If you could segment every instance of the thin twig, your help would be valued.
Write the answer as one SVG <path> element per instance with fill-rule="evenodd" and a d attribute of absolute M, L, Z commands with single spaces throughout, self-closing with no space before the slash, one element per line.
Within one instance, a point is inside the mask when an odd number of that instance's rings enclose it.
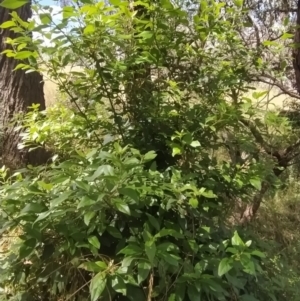
<path fill-rule="evenodd" d="M 153 278 L 154 280 L 153 274 L 153 270 L 150 275 L 148 287 L 148 292 L 147 301 L 151 301 L 152 297 L 153 287 L 153 281 L 154 283 Z"/>

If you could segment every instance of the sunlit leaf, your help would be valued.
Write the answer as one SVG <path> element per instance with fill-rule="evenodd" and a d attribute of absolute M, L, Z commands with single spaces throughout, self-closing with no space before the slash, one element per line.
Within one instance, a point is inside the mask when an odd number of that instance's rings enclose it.
<path fill-rule="evenodd" d="M 105 288 L 106 284 L 106 279 L 105 274 L 102 273 L 104 272 L 101 272 L 97 274 L 93 277 L 90 284 L 90 287 L 91 301 L 97 301 L 101 295 Z"/>
<path fill-rule="evenodd" d="M 157 154 L 153 151 L 150 151 L 144 155 L 144 160 L 145 162 L 150 161 L 156 158 Z"/>
<path fill-rule="evenodd" d="M 5 28 L 9 28 L 17 25 L 16 24 L 14 21 L 5 21 L 7 22 L 3 22 L 0 26 L 0 28 L 7 29 Z M 1 7 L 1 3 L 0 5 Z"/>
<path fill-rule="evenodd" d="M 244 243 L 240 237 L 237 231 L 235 231 L 233 236 L 231 240 L 232 244 L 232 245 L 237 246 L 244 246 Z"/>
<path fill-rule="evenodd" d="M 189 204 L 194 208 L 197 208 L 198 206 L 198 200 L 196 198 L 192 198 L 189 200 Z"/>
<path fill-rule="evenodd" d="M 0 1 L 0 6 L 1 6 L 8 9 L 16 9 L 30 2 L 28 1 L 30 0 L 5 0 L 1 2 Z"/>
<path fill-rule="evenodd" d="M 131 214 L 130 209 L 128 205 L 124 203 L 117 203 L 115 204 L 117 209 L 121 212 L 126 214 L 129 215 Z"/>
<path fill-rule="evenodd" d="M 218 269 L 218 274 L 220 277 L 227 273 L 228 272 L 233 268 L 233 262 L 231 258 L 223 258 L 219 264 Z"/>
<path fill-rule="evenodd" d="M 95 248 L 100 249 L 100 243 L 97 237 L 96 236 L 92 236 L 88 238 L 89 243 L 95 247 Z"/>

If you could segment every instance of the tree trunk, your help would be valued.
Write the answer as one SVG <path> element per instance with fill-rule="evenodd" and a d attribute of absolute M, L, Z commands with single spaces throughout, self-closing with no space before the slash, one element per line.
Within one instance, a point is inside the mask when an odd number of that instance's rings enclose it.
<path fill-rule="evenodd" d="M 260 207 L 262 201 L 269 188 L 269 184 L 268 183 L 264 181 L 262 184 L 262 186 L 259 192 L 256 193 L 251 204 L 248 204 L 242 214 L 240 220 L 240 224 L 246 224 L 253 220 L 257 212 Z"/>
<path fill-rule="evenodd" d="M 11 122 L 13 116 L 17 113 L 26 113 L 28 106 L 35 104 L 39 104 L 41 110 L 45 109 L 45 102 L 43 88 L 43 78 L 39 73 L 35 72 L 27 74 L 22 70 L 13 71 L 18 62 L 12 58 L 9 58 L 4 55 L 0 55 L 0 100 L 2 119 L 3 132 L 2 145 L 2 163 L 11 168 L 19 167 L 25 164 L 32 164 L 34 165 L 44 163 L 46 159 L 44 151 L 40 150 L 34 153 L 29 153 L 25 150 L 18 150 L 18 144 L 20 141 L 20 132 L 15 131 L 14 125 Z M 16 34 L 9 30 L 2 30 L 0 40 L 0 52 L 10 47 L 4 43 L 8 37 L 15 38 Z M 17 10 L 18 15 L 25 21 L 31 17 L 31 4 L 28 3 Z M 0 23 L 10 20 L 10 11 L 0 6 Z"/>
<path fill-rule="evenodd" d="M 300 0 L 298 0 L 297 3 L 297 17 L 295 30 L 294 41 L 295 45 L 298 45 L 294 48 L 293 53 L 293 66 L 295 74 L 296 82 L 296 87 L 299 94 L 300 92 L 300 50 L 299 46 L 300 40 Z"/>
<path fill-rule="evenodd" d="M 252 203 L 247 205 L 245 209 L 244 209 L 242 213 L 239 221 L 241 225 L 244 225 L 252 221 L 257 213 L 264 198 L 270 187 L 269 183 L 267 181 L 263 181 L 261 187 L 261 188 L 254 196 Z M 287 150 L 287 153 L 277 158 L 278 162 L 278 167 L 273 168 L 274 176 L 279 177 L 288 166 L 288 164 L 292 159 L 288 157 L 289 153 Z"/>

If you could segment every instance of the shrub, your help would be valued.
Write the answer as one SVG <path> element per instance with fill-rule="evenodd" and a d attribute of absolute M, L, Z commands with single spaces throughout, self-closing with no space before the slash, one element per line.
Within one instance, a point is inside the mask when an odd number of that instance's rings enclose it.
<path fill-rule="evenodd" d="M 237 34 L 242 22 L 243 12 L 238 4 L 228 8 L 222 3 L 202 0 L 200 9 L 193 15 L 184 7 L 177 6 L 168 1 L 158 3 L 143 1 L 134 4 L 135 10 L 128 8 L 128 3 L 114 0 L 109 6 L 103 2 L 83 1 L 83 5 L 63 7 L 62 21 L 54 26 L 50 12 L 39 13 L 42 24 L 21 22 L 14 13 L 12 23 L 5 24 L 23 35 L 10 42 L 14 47 L 6 53 L 12 57 L 30 60 L 31 65 L 20 63 L 16 68 L 39 70 L 37 62 L 44 57 L 50 58 L 43 63 L 73 106 L 58 106 L 40 114 L 34 109 L 22 122 L 24 132 L 22 145 L 28 147 L 49 147 L 54 153 L 53 162 L 34 168 L 29 166 L 8 177 L 4 174 L 0 192 L 2 234 L 17 228 L 21 233 L 15 246 L 2 259 L 1 285 L 8 289 L 7 298 L 22 296 L 22 300 L 85 300 L 90 297 L 94 301 L 100 298 L 112 300 L 235 300 L 252 301 L 260 298 L 254 279 L 263 273 L 261 264 L 264 254 L 239 236 L 238 232 L 227 224 L 237 200 L 248 202 L 267 178 L 272 186 L 277 183 L 273 173 L 274 162 L 270 160 L 256 160 L 251 156 L 244 162 L 218 160 L 216 153 L 229 145 L 220 138 L 222 133 L 231 131 L 242 150 L 252 155 L 257 151 L 256 141 L 248 128 L 241 125 L 240 120 L 246 116 L 261 125 L 259 114 L 251 105 L 251 100 L 239 97 L 240 91 L 246 91 L 251 71 L 257 67 L 257 55 L 246 49 Z M 27 37 L 32 30 L 51 38 L 53 47 L 44 47 Z M 80 61 L 83 67 L 81 71 L 66 72 L 64 67 Z"/>

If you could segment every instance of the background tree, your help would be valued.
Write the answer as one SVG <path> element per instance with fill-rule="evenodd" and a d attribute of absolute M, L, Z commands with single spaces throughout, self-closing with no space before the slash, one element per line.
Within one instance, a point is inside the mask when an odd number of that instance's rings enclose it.
<path fill-rule="evenodd" d="M 253 84 L 260 89 L 268 90 L 264 97 L 270 102 L 280 96 L 285 95 L 289 98 L 289 108 L 281 113 L 283 124 L 285 117 L 299 118 L 297 111 L 297 102 L 300 98 L 298 93 L 300 84 L 299 79 L 299 36 L 300 32 L 299 27 L 299 2 L 295 1 L 261 1 L 249 0 L 240 3 L 243 11 L 244 25 L 238 31 L 246 48 L 252 52 L 254 60 L 249 64 L 248 83 Z M 283 145 L 270 141 L 271 136 L 269 132 L 261 130 L 261 126 L 255 121 L 247 121 L 243 119 L 239 121 L 245 130 L 251 134 L 255 141 L 257 158 L 266 154 L 277 164 L 273 171 L 275 177 L 280 177 L 285 170 L 292 164 L 295 163 L 299 155 L 299 141 L 288 142 Z M 264 197 L 268 192 L 270 187 L 267 180 L 257 194 L 253 196 L 253 201 L 243 209 L 241 207 L 241 222 L 244 223 L 251 220 L 256 214 Z M 239 89 L 235 89 L 231 94 L 233 100 L 236 104 L 241 103 L 241 94 Z M 277 89 L 277 93 L 271 99 L 268 95 L 273 88 Z M 242 151 L 235 152 L 240 159 L 234 158 L 233 163 L 241 159 Z M 233 5 L 231 1 L 225 1 L 229 7 Z M 291 112 L 291 107 L 295 108 L 296 112 Z M 299 136 L 296 128 L 294 134 Z M 267 115 L 268 111 L 262 114 Z M 237 145 L 242 144 L 237 141 Z"/>
<path fill-rule="evenodd" d="M 7 56 L 3 53 L 15 46 L 6 43 L 10 39 L 22 38 L 14 28 L 8 28 L 4 25 L 11 23 L 11 14 L 17 14 L 20 18 L 19 22 L 23 25 L 23 28 L 28 30 L 28 20 L 32 15 L 30 1 L 16 10 L 12 10 L 15 4 L 8 1 L 2 1 L 0 4 L 0 23 L 3 24 L 1 28 L 0 43 L 0 71 L 0 87 L 1 115 L 1 119 L 3 130 L 2 145 L 1 149 L 2 155 L 2 162 L 7 166 L 14 168 L 27 163 L 34 164 L 44 163 L 47 158 L 46 154 L 40 150 L 30 153 L 25 149 L 20 150 L 18 147 L 20 140 L 20 131 L 16 130 L 16 123 L 13 118 L 18 114 L 23 114 L 27 112 L 29 107 L 34 104 L 38 104 L 41 110 L 45 110 L 45 101 L 43 87 L 44 87 L 43 78 L 41 74 L 37 72 L 26 73 L 26 70 L 14 70 L 19 62 L 25 62 L 29 59 L 28 52 L 18 57 L 11 56 Z M 26 38 L 30 39 L 30 35 Z"/>
<path fill-rule="evenodd" d="M 272 111 L 258 108 L 255 104 L 267 94 L 251 90 L 250 84 L 268 68 L 266 54 L 273 54 L 273 49 L 247 42 L 240 33 L 251 35 L 256 30 L 244 23 L 250 18 L 241 1 L 228 4 L 218 1 L 201 1 L 200 9 L 196 11 L 194 3 L 175 4 L 171 1 L 138 1 L 135 11 L 126 1 L 114 0 L 110 3 L 93 0 L 62 8 L 62 20 L 53 25 L 50 7 L 39 14 L 42 24 L 29 28 L 50 38 L 51 45 L 45 46 L 31 39 L 15 41 L 15 48 L 6 53 L 13 56 L 30 54 L 29 64 L 32 57 L 46 56 L 45 66 L 56 82 L 62 99 L 42 114 L 35 108 L 22 119 L 22 143 L 27 146 L 50 146 L 56 155 L 53 163 L 20 171 L 10 178 L 5 177 L 6 169 L 1 168 L 0 205 L 1 232 L 8 237 L 13 231 L 17 231 L 18 241 L 14 248 L 14 241 L 0 259 L 0 286 L 5 287 L 4 299 L 43 300 L 92 300 L 161 301 L 298 300 L 299 272 L 296 264 L 282 265 L 283 243 L 274 249 L 282 256 L 276 262 L 270 250 L 273 245 L 260 227 L 254 234 L 247 230 L 255 224 L 254 218 L 264 196 L 282 186 L 280 174 L 291 159 L 298 142 L 297 134 L 287 119 Z M 241 220 L 252 220 L 248 227 L 241 227 L 232 220 L 237 204 L 243 204 Z M 16 27 L 23 38 L 29 34 L 14 15 L 12 27 Z M 65 68 L 82 61 L 80 70 Z M 292 259 L 298 264 L 298 255 Z M 252 238 L 247 241 L 240 236 Z M 248 215 L 245 206 L 251 209 Z"/>

